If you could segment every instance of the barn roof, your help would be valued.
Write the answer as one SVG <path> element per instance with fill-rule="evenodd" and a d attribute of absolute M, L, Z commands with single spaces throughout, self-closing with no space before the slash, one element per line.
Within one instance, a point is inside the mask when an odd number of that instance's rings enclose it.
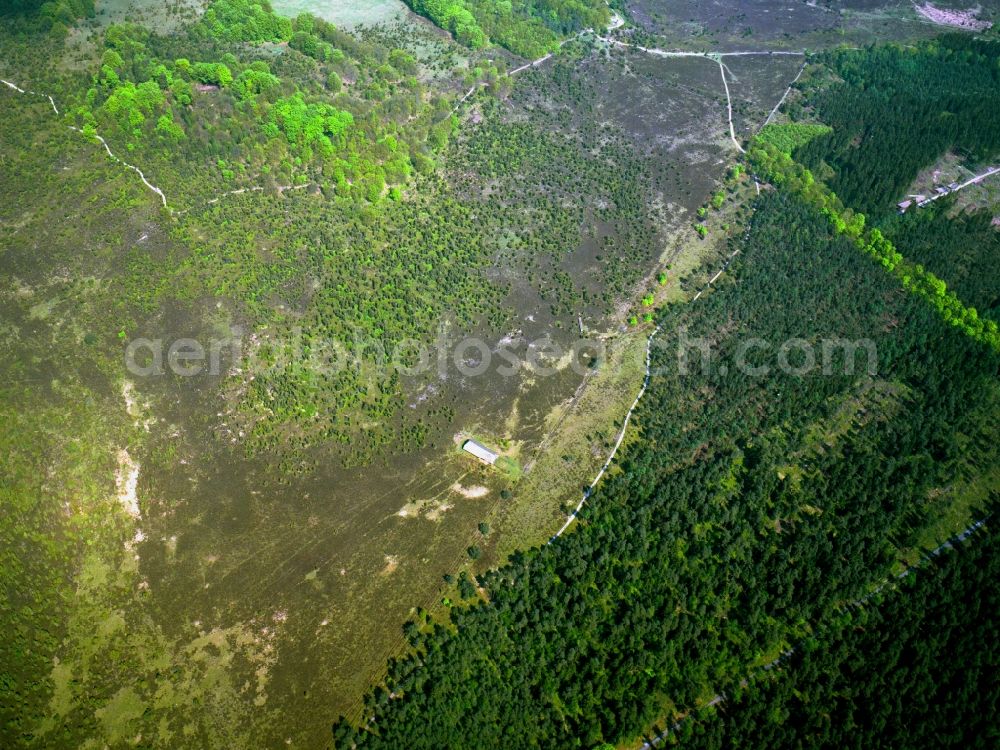
<path fill-rule="evenodd" d="M 499 455 L 474 440 L 467 440 L 462 447 L 465 451 L 475 456 L 485 463 L 492 465 L 497 459 Z"/>

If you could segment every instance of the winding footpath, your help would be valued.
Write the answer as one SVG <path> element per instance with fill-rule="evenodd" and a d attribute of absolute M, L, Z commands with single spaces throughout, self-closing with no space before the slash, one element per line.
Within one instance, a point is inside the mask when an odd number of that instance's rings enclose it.
<path fill-rule="evenodd" d="M 600 40 L 610 45 L 639 51 L 654 56 L 666 58 L 701 58 L 711 60 L 719 65 L 727 101 L 728 126 L 731 140 L 736 148 L 741 154 L 746 152 L 736 137 L 733 119 L 733 108 L 731 95 L 726 74 L 727 69 L 722 58 L 729 56 L 735 57 L 754 56 L 786 56 L 805 57 L 805 51 L 758 51 L 750 50 L 727 52 L 705 52 L 671 51 L 655 48 L 649 48 L 619 40 L 599 36 Z M 765 122 L 765 126 L 769 122 L 805 69 L 804 64 L 795 79 L 791 83 L 783 96 Z"/>
<path fill-rule="evenodd" d="M 161 189 L 149 182 L 142 170 L 135 166 L 122 160 L 113 153 L 108 144 L 103 137 L 95 133 L 94 136 L 102 145 L 111 159 L 138 174 L 144 185 L 150 190 L 159 196 L 163 206 L 173 213 L 168 205 L 166 196 Z M 69 129 L 82 134 L 84 132 L 74 126 L 69 126 Z"/>
<path fill-rule="evenodd" d="M 763 124 L 762 128 L 767 126 L 775 116 L 779 109 L 793 89 L 794 85 L 799 79 L 807 66 L 807 62 L 803 64 L 795 78 L 792 81 L 781 98 L 772 110 Z"/>
<path fill-rule="evenodd" d="M 736 137 L 733 119 L 733 112 L 732 101 L 726 75 L 726 67 L 720 58 L 719 64 L 722 80 L 726 94 L 727 102 L 728 124 L 731 140 L 738 151 L 744 155 L 746 152 Z"/>
<path fill-rule="evenodd" d="M 661 331 L 661 326 L 656 326 L 647 340 L 644 381 L 633 403 L 627 412 L 615 443 L 607 459 L 594 479 L 584 492 L 582 498 L 561 527 L 549 540 L 548 545 L 563 535 L 571 526 L 614 460 L 623 442 L 632 417 L 648 388 L 651 377 L 651 353 L 654 340 Z M 726 75 L 726 67 L 722 59 L 725 56 L 746 56 L 767 55 L 804 56 L 805 52 L 779 52 L 745 51 L 721 53 L 673 52 L 652 48 L 646 48 L 599 36 L 602 41 L 614 45 L 634 49 L 660 57 L 698 57 L 711 60 L 719 64 L 721 74 L 727 99 L 728 121 L 731 140 L 739 152 L 745 154 L 745 150 L 736 137 L 733 121 L 731 96 Z M 717 281 L 728 268 L 740 251 L 736 249 L 726 260 L 722 267 L 692 299 L 695 303 Z M 798 74 L 765 122 L 765 126 L 769 122 L 805 68 L 804 64 Z M 549 58 L 546 57 L 517 70 L 521 70 Z M 755 176 L 754 179 L 755 188 L 759 196 L 760 188 Z"/>
<path fill-rule="evenodd" d="M 626 414 L 614 445 L 607 459 L 594 479 L 585 491 L 581 499 L 575 508 L 569 515 L 563 525 L 549 540 L 546 544 L 551 544 L 565 533 L 577 518 L 580 512 L 613 462 L 623 442 L 632 417 L 648 389 L 652 374 L 651 361 L 653 344 L 662 327 L 658 325 L 653 330 L 647 340 L 645 360 L 645 373 L 643 383 L 633 403 Z M 740 252 L 738 249 L 729 255 L 721 268 L 693 298 L 692 302 L 697 301 L 721 276 Z"/>
<path fill-rule="evenodd" d="M 139 168 L 121 159 L 113 153 L 109 145 L 103 137 L 95 133 L 93 137 L 103 146 L 109 156 L 113 161 L 138 174 L 144 185 L 159 197 L 164 207 L 170 212 L 175 213 L 169 208 L 166 196 L 162 190 L 150 182 Z M 59 116 L 60 112 L 52 96 L 24 89 L 9 81 L 0 78 L 0 83 L 19 93 L 47 98 L 55 114 Z M 69 129 L 75 132 L 83 134 L 82 130 L 70 124 Z"/>
<path fill-rule="evenodd" d="M 53 98 L 47 94 L 41 94 L 30 90 L 26 90 L 21 88 L 15 84 L 6 80 L 0 79 L 0 83 L 2 83 L 8 87 L 22 94 L 32 95 L 47 98 L 55 114 L 58 116 L 60 112 L 57 107 Z"/>

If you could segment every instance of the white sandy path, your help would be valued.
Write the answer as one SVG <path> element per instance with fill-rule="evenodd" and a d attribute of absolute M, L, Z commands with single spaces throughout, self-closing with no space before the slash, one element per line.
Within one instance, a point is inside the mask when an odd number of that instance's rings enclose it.
<path fill-rule="evenodd" d="M 132 459 L 127 449 L 120 449 L 117 454 L 118 466 L 115 477 L 118 499 L 126 513 L 137 519 L 141 517 L 137 494 L 137 488 L 140 470 L 140 465 Z"/>
<path fill-rule="evenodd" d="M 729 132 L 732 143 L 741 154 L 746 152 L 736 137 L 733 119 L 733 112 L 732 99 L 726 74 L 728 70 L 724 63 L 723 58 L 729 56 L 804 56 L 805 52 L 795 51 L 754 51 L 750 50 L 727 52 L 704 52 L 670 51 L 657 48 L 649 48 L 613 39 L 601 37 L 602 41 L 615 46 L 639 51 L 655 56 L 667 58 L 703 58 L 715 62 L 719 65 L 727 101 L 727 115 Z M 775 112 L 788 94 L 791 89 L 791 84 L 785 94 L 775 107 Z M 793 81 L 792 85 L 797 81 L 805 65 Z M 772 114 L 765 123 L 771 119 Z"/>
<path fill-rule="evenodd" d="M 113 153 L 105 139 L 95 132 L 94 137 L 100 142 L 112 160 L 137 173 L 146 187 L 159 196 L 164 207 L 168 208 L 167 198 L 161 189 L 152 184 L 139 168 L 121 159 Z M 24 89 L 9 81 L 0 78 L 0 83 L 22 94 L 40 96 L 48 99 L 57 117 L 60 113 L 52 96 Z M 82 130 L 74 126 L 68 126 L 70 130 L 83 134 Z"/>
<path fill-rule="evenodd" d="M 739 142 L 736 137 L 733 119 L 733 112 L 732 101 L 726 75 L 726 67 L 719 59 L 719 66 L 725 90 L 727 101 L 728 125 L 731 139 L 734 145 L 740 153 L 745 153 L 745 151 Z"/>
<path fill-rule="evenodd" d="M 807 62 L 803 64 L 795 78 L 792 81 L 780 99 L 771 111 L 765 121 L 762 127 L 768 125 L 778 111 L 780 107 L 785 101 L 791 92 L 794 85 L 799 79 L 807 66 Z"/>
<path fill-rule="evenodd" d="M 651 377 L 651 353 L 653 342 L 661 330 L 661 326 L 657 326 L 652 332 L 647 340 L 645 364 L 645 373 L 643 385 L 626 415 L 615 443 L 607 459 L 575 508 L 570 514 L 564 524 L 550 539 L 548 544 L 552 543 L 566 532 L 572 524 L 602 478 L 609 468 L 622 444 L 632 417 L 648 388 Z M 728 268 L 732 261 L 740 251 L 736 250 L 727 259 L 722 267 L 706 285 L 691 301 L 696 302 L 707 289 L 713 285 Z"/>
<path fill-rule="evenodd" d="M 108 155 L 112 160 L 137 173 L 146 187 L 159 196 L 164 207 L 169 209 L 166 196 L 161 189 L 149 182 L 144 173 L 137 167 L 121 159 L 114 154 L 103 137 L 96 133 L 92 136 L 99 141 L 106 151 Z M 81 133 L 84 132 L 74 126 L 69 126 L 70 130 Z"/>
<path fill-rule="evenodd" d="M 12 89 L 22 94 L 40 96 L 48 99 L 53 110 L 56 115 L 60 114 L 58 107 L 56 105 L 54 100 L 51 95 L 45 94 L 40 94 L 30 90 L 25 90 L 13 83 L 0 78 L 0 82 Z"/>

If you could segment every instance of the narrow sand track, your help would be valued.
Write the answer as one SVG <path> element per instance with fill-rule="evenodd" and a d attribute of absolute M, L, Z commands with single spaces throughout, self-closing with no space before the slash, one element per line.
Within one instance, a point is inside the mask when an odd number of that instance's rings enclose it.
<path fill-rule="evenodd" d="M 607 459 L 575 508 L 570 514 L 564 524 L 549 540 L 548 544 L 552 543 L 566 532 L 577 518 L 580 512 L 605 474 L 609 469 L 623 442 L 632 417 L 648 389 L 652 375 L 651 360 L 653 343 L 661 330 L 661 326 L 656 326 L 647 340 L 645 362 L 645 372 L 643 384 L 633 403 L 627 412 L 615 443 Z M 728 268 L 740 251 L 736 249 L 726 260 L 722 267 L 690 301 L 695 302 L 717 281 Z"/>
<path fill-rule="evenodd" d="M 140 168 L 123 160 L 114 153 L 107 142 L 101 135 L 94 133 L 92 137 L 101 144 L 111 160 L 136 173 L 146 188 L 158 196 L 164 208 L 174 217 L 182 215 L 193 209 L 189 208 L 178 211 L 171 208 L 164 192 L 157 186 L 151 182 Z M 48 99 L 53 111 L 57 116 L 61 114 L 52 96 L 22 88 L 16 84 L 1 78 L 0 83 L 21 94 L 35 96 Z M 207 205 L 215 204 L 225 197 L 266 190 L 263 186 L 252 186 L 224 192 L 207 201 Z M 299 185 L 292 185 L 281 186 L 277 188 L 280 193 L 310 188 L 315 183 L 306 183 Z M 89 138 L 81 129 L 71 125 L 67 125 L 68 129 Z"/>
<path fill-rule="evenodd" d="M 795 84 L 799 79 L 807 66 L 807 62 L 803 64 L 795 78 L 792 81 L 780 99 L 770 113 L 764 123 L 762 127 L 766 127 L 774 117 L 791 92 Z"/>
<path fill-rule="evenodd" d="M 93 137 L 102 145 L 111 159 L 139 175 L 140 179 L 147 188 L 159 196 L 163 206 L 170 211 L 166 197 L 162 190 L 150 182 L 139 168 L 121 159 L 113 153 L 109 145 L 103 137 L 95 133 Z M 47 98 L 54 112 L 58 116 L 60 112 L 52 96 L 24 89 L 9 81 L 0 78 L 0 82 L 11 89 L 25 95 L 32 95 Z M 75 132 L 83 134 L 82 129 L 69 125 L 69 129 Z"/>

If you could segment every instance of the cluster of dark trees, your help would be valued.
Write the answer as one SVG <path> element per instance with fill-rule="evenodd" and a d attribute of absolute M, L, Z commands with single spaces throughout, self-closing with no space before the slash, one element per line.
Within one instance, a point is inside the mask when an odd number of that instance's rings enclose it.
<path fill-rule="evenodd" d="M 995 747 L 1000 741 L 995 719 L 1000 695 L 1000 542 L 995 522 L 933 558 L 878 600 L 845 610 L 824 628 L 803 642 L 778 669 L 761 673 L 733 693 L 714 711 L 706 711 L 680 725 L 667 743 L 697 750 L 722 750 L 726 748 L 864 748 Z"/>
<path fill-rule="evenodd" d="M 834 83 L 813 76 L 807 98 L 819 119 L 834 129 L 823 135 L 797 150 L 795 157 L 819 175 L 825 174 L 818 168 L 822 161 L 834 169 L 828 184 L 848 206 L 873 214 L 888 212 L 920 171 L 950 149 L 973 160 L 990 159 L 1000 146 L 1000 43 L 980 40 L 964 35 L 945 35 L 931 42 L 914 46 L 886 45 L 860 50 L 838 50 L 818 56 L 840 80 Z"/>
<path fill-rule="evenodd" d="M 955 215 L 954 199 L 942 199 L 923 209 L 909 212 L 892 220 L 884 230 L 898 248 L 904 248 L 909 259 L 922 265 L 940 278 L 947 279 L 950 286 L 960 298 L 977 309 L 980 315 L 1000 322 L 1000 276 L 996 272 L 996 260 L 1000 255 L 1000 232 L 994 224 L 992 212 L 986 209 L 963 212 Z"/>

